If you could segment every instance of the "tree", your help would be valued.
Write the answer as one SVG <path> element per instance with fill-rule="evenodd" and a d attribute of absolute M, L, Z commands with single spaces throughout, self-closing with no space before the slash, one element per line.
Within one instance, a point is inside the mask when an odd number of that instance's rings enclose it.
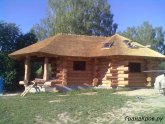
<path fill-rule="evenodd" d="M 165 41 L 164 36 L 165 38 L 165 32 L 164 32 L 162 27 L 157 27 L 153 28 L 151 24 L 148 23 L 150 22 L 144 22 L 143 24 L 137 27 L 128 27 L 125 31 L 121 33 L 122 35 L 127 37 L 133 40 L 134 41 L 138 42 L 144 45 L 151 45 L 151 48 L 157 51 L 163 53 L 161 54 L 165 54 Z"/>
<path fill-rule="evenodd" d="M 117 24 L 113 22 L 113 15 L 110 10 L 110 6 L 107 1 L 108 0 L 48 0 L 48 6 L 47 17 L 41 20 L 40 24 L 33 25 L 33 29 L 35 33 L 39 39 L 43 39 L 52 35 L 59 33 L 72 33 L 76 34 L 105 36 L 109 36 L 115 33 L 117 28 Z"/>
<path fill-rule="evenodd" d="M 4 80 L 5 84 L 6 87 L 11 89 L 11 86 L 13 89 L 13 86 L 18 86 L 18 81 L 21 79 L 23 79 L 23 75 L 24 73 L 22 72 L 24 67 L 23 68 L 24 64 L 22 62 L 18 62 L 8 57 L 8 54 L 14 51 L 22 48 L 32 44 L 36 42 L 37 40 L 37 39 L 33 32 L 30 32 L 26 34 L 22 34 L 19 28 L 15 24 L 11 23 L 7 23 L 0 21 L 0 76 L 2 76 Z"/>
<path fill-rule="evenodd" d="M 17 39 L 21 34 L 20 30 L 15 24 L 11 23 L 7 23 L 0 21 L 0 51 L 7 52 L 11 52 L 15 50 L 16 50 L 15 45 Z"/>

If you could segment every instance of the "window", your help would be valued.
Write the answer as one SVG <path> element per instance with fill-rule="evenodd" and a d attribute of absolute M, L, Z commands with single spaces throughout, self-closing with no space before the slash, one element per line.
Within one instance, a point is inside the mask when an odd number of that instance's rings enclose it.
<path fill-rule="evenodd" d="M 129 72 L 141 72 L 141 64 L 139 63 L 129 63 Z"/>
<path fill-rule="evenodd" d="M 105 43 L 104 44 L 103 48 L 110 48 L 114 45 L 114 41 Z"/>
<path fill-rule="evenodd" d="M 84 61 L 74 61 L 73 64 L 73 70 L 76 71 L 85 71 L 86 67 L 86 62 Z"/>
<path fill-rule="evenodd" d="M 127 40 L 124 40 L 124 41 L 128 47 L 129 48 L 139 48 L 139 47 L 136 42 L 131 41 Z"/>

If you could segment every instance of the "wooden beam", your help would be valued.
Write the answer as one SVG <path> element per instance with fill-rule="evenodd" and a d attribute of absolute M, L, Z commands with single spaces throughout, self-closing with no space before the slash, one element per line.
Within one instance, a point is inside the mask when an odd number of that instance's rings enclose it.
<path fill-rule="evenodd" d="M 28 55 L 25 60 L 25 69 L 24 80 L 27 82 L 31 81 L 30 80 L 30 57 Z"/>
<path fill-rule="evenodd" d="M 63 63 L 61 64 L 63 64 L 62 75 L 62 85 L 65 86 L 67 85 L 67 60 L 65 59 L 63 59 Z"/>
<path fill-rule="evenodd" d="M 43 78 L 46 82 L 49 78 L 48 69 L 49 60 L 50 59 L 46 58 L 44 60 L 44 71 Z"/>
<path fill-rule="evenodd" d="M 99 68 L 98 67 L 98 63 L 99 63 L 97 58 L 94 59 L 93 70 L 93 86 L 96 86 L 98 83 L 98 72 Z"/>

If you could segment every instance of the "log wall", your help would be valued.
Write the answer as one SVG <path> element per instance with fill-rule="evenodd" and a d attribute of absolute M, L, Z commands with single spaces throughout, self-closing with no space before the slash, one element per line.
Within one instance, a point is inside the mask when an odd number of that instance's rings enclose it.
<path fill-rule="evenodd" d="M 128 62 L 124 61 L 125 60 L 120 60 L 116 58 L 111 58 L 113 59 L 103 59 L 99 61 L 101 61 L 100 64 L 100 79 L 102 83 L 103 86 L 112 86 L 112 87 L 114 86 L 125 85 L 123 86 L 128 85 Z"/>
<path fill-rule="evenodd" d="M 93 85 L 92 81 L 93 83 L 92 79 L 93 81 L 93 61 L 91 59 L 75 58 L 68 58 L 67 61 L 67 85 L 88 85 L 92 86 Z M 86 63 L 86 70 L 84 71 L 77 71 L 73 70 L 73 62 L 75 61 L 85 61 Z"/>
<path fill-rule="evenodd" d="M 141 72 L 139 73 L 140 72 L 135 72 L 133 73 L 129 72 L 129 86 L 132 87 L 145 87 L 147 85 L 147 81 L 146 80 L 147 76 L 146 73 L 142 72 L 146 70 L 147 70 L 145 60 L 143 59 L 132 59 L 130 60 L 129 61 L 129 62 L 134 63 L 140 63 L 141 65 Z"/>
<path fill-rule="evenodd" d="M 159 66 L 160 62 L 161 61 L 148 59 L 144 62 L 146 62 L 146 66 L 147 70 L 159 70 L 160 69 Z M 159 75 L 161 74 L 159 73 L 154 72 L 154 73 L 149 72 L 145 74 L 147 75 L 147 77 L 151 78 L 151 81 L 149 82 L 150 84 L 150 86 L 154 86 L 155 78 Z"/>
<path fill-rule="evenodd" d="M 143 71 L 156 69 L 160 69 L 158 67 L 159 61 L 151 59 L 135 58 L 128 58 L 123 57 L 125 58 L 113 58 L 109 59 L 104 58 L 99 60 L 99 83 L 100 81 L 101 85 L 108 86 L 123 86 L 138 87 L 153 86 L 153 85 L 155 78 L 158 74 L 156 73 L 144 73 Z M 129 65 L 130 61 L 132 63 L 140 63 L 141 65 L 141 72 L 135 73 L 133 73 L 129 72 Z M 146 78 L 151 77 L 152 82 L 148 82 Z"/>
<path fill-rule="evenodd" d="M 157 74 L 146 73 L 142 72 L 146 70 L 158 69 L 158 61 L 139 58 L 111 58 L 92 58 L 94 59 L 88 58 L 79 58 L 69 57 L 71 58 L 65 57 L 67 58 L 59 58 L 55 60 L 52 64 L 52 72 L 53 70 L 52 75 L 53 74 L 55 78 L 61 80 L 64 84 L 62 85 L 87 85 L 94 86 L 98 85 L 111 86 L 122 86 L 139 87 L 143 87 L 147 85 L 147 84 L 151 82 L 147 82 L 146 77 L 151 77 L 153 83 Z M 77 71 L 73 70 L 73 62 L 75 61 L 85 61 L 86 63 L 86 70 L 84 71 Z M 141 63 L 141 72 L 135 73 L 130 73 L 129 70 L 129 64 L 130 62 L 135 63 Z M 93 79 L 98 79 L 98 83 L 96 80 L 97 83 L 93 82 Z"/>
<path fill-rule="evenodd" d="M 63 78 L 63 60 L 60 58 L 55 58 L 51 60 L 51 67 L 52 73 L 51 71 L 51 76 L 50 76 L 52 80 L 55 79 L 57 79 L 62 82 Z"/>

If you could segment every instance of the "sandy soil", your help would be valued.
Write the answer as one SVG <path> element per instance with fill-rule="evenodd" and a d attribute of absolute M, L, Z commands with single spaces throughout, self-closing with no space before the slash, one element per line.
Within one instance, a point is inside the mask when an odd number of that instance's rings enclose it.
<path fill-rule="evenodd" d="M 116 94 L 120 94 L 130 96 L 152 96 L 155 95 L 153 96 L 157 95 L 161 95 L 158 93 L 159 92 L 153 89 L 136 89 L 138 90 L 126 91 L 121 91 L 114 93 Z"/>

